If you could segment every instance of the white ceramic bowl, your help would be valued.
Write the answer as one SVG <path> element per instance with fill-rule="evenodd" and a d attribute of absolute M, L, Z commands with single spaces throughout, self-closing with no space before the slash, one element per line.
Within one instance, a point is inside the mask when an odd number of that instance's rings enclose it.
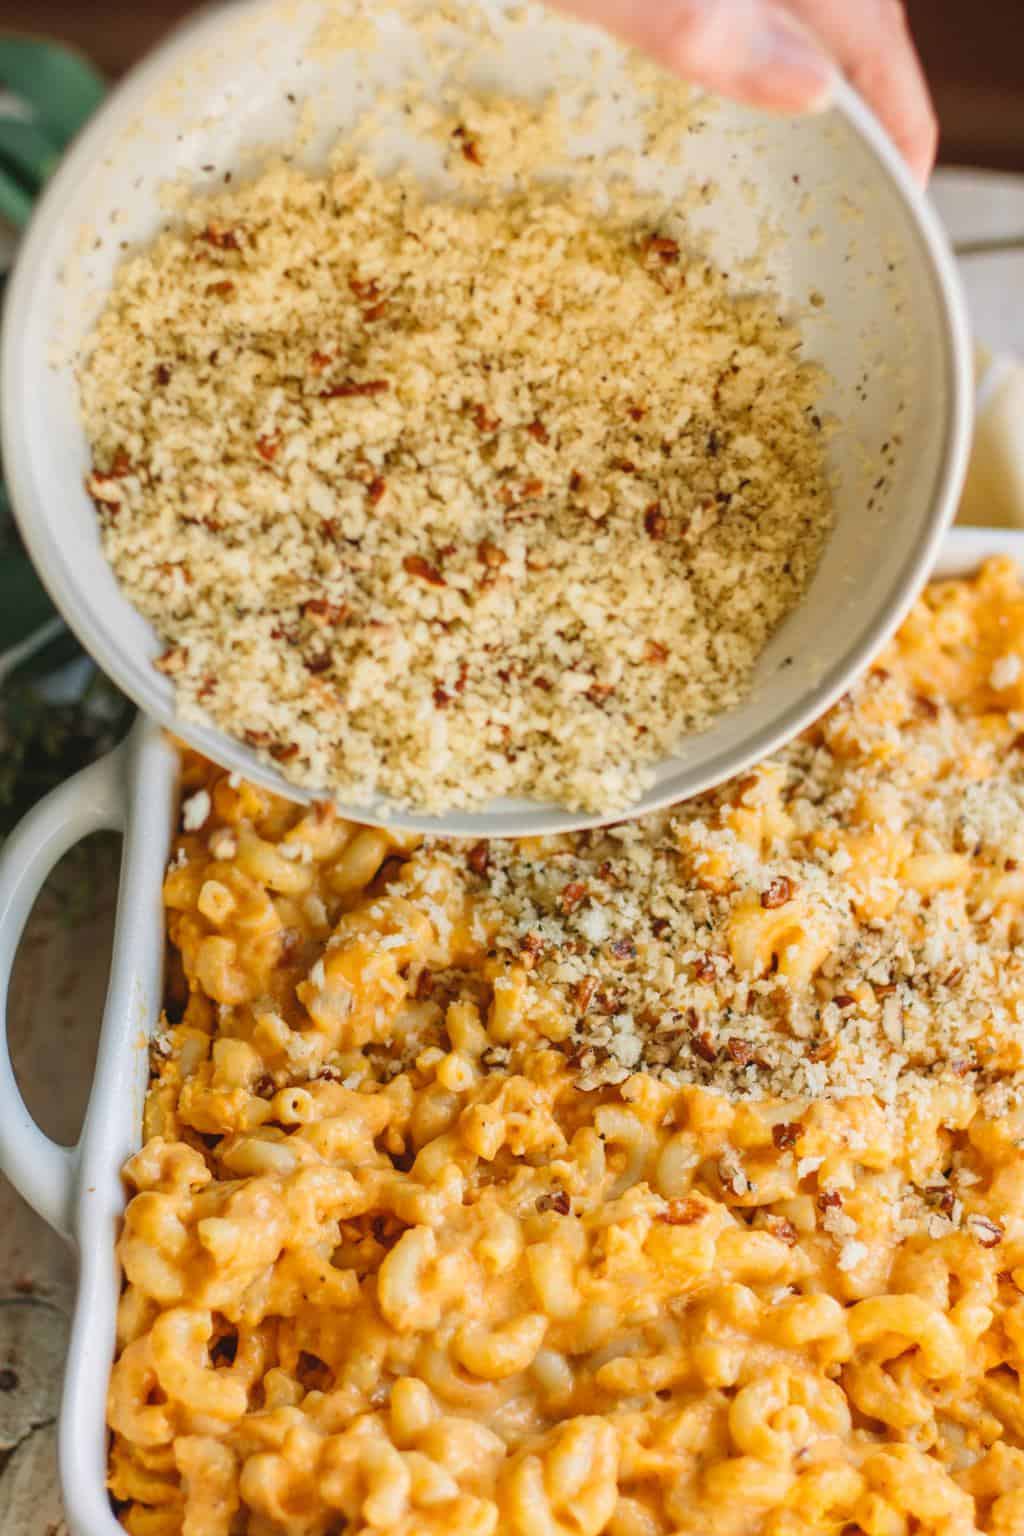
<path fill-rule="evenodd" d="M 801 315 L 808 353 L 827 367 L 833 382 L 823 405 L 844 424 L 832 453 L 838 477 L 837 526 L 810 592 L 768 646 L 749 699 L 663 765 L 637 813 L 706 789 L 758 760 L 832 702 L 894 629 L 922 583 L 960 492 L 968 447 L 971 385 L 965 316 L 952 261 L 935 219 L 885 135 L 852 90 L 842 86 L 833 112 L 793 122 L 708 102 L 685 139 L 681 164 L 648 157 L 642 179 L 679 195 L 692 180 L 713 185 L 714 196 L 692 219 L 720 267 L 733 273 L 761 247 L 767 221 L 778 237 L 764 250 L 769 278 L 789 309 Z M 25 238 L 5 313 L 1 386 L 5 469 L 21 529 L 43 579 L 69 623 L 110 676 L 156 720 L 174 725 L 172 686 L 150 666 L 159 641 L 119 591 L 100 549 L 94 510 L 83 488 L 89 457 L 78 414 L 74 362 L 125 247 L 150 238 L 162 221 L 160 189 L 172 177 L 210 186 L 252 159 L 254 147 L 288 144 L 302 121 L 306 158 L 314 164 L 380 88 L 418 69 L 430 91 L 438 82 L 398 7 L 368 5 L 384 45 L 370 54 L 351 52 L 337 28 L 332 43 L 321 31 L 326 13 L 352 8 L 349 0 L 240 0 L 210 13 L 158 51 L 113 94 L 54 177 Z M 476 0 L 497 26 L 502 43 L 469 65 L 471 76 L 516 94 L 563 88 L 567 75 L 600 88 L 607 112 L 586 145 L 598 153 L 639 140 L 638 99 L 617 46 L 590 30 L 539 9 L 528 29 L 508 23 L 512 0 Z M 503 801 L 478 814 L 425 818 L 379 806 L 354 811 L 360 819 L 465 835 L 516 835 L 591 825 L 598 821 L 527 801 Z M 212 729 L 183 725 L 178 732 L 208 755 L 293 798 L 304 798 L 241 744 Z M 404 139 L 400 120 L 374 147 L 385 157 Z M 467 39 L 454 25 L 446 35 L 458 45 Z"/>
<path fill-rule="evenodd" d="M 115 1317 L 120 1281 L 113 1248 L 125 1197 L 119 1169 L 141 1144 L 142 1111 L 148 1078 L 148 1044 L 161 1009 L 164 930 L 161 889 L 177 808 L 177 753 L 153 723 L 141 719 L 126 743 L 47 797 L 9 838 L 0 857 L 0 1168 L 31 1206 L 78 1250 L 79 1277 L 60 1419 L 59 1450 L 62 1491 L 72 1536 L 123 1536 L 106 1496 L 105 1388 L 114 1351 Z M 11 970 L 23 927 L 45 878 L 66 850 L 91 832 L 109 828 L 126 833 L 112 967 L 93 1085 L 81 1137 L 72 1150 L 54 1144 L 35 1126 L 16 1086 L 6 1035 L 6 1002 Z M 1024 535 L 990 528 L 949 533 L 934 572 L 938 575 L 967 575 L 990 555 L 1008 553 L 1024 568 Z"/>

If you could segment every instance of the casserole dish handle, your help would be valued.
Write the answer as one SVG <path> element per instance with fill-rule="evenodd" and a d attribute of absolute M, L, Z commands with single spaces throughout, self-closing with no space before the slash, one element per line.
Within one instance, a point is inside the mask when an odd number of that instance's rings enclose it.
<path fill-rule="evenodd" d="M 40 889 L 59 860 L 73 845 L 92 833 L 104 830 L 123 831 L 127 820 L 124 753 L 124 745 L 47 795 L 24 819 L 7 840 L 0 855 L 0 1167 L 26 1201 L 51 1226 L 67 1238 L 69 1234 L 79 1150 L 58 1145 L 39 1129 L 25 1105 L 14 1075 L 7 1032 L 7 1002 L 11 973 L 22 933 Z"/>

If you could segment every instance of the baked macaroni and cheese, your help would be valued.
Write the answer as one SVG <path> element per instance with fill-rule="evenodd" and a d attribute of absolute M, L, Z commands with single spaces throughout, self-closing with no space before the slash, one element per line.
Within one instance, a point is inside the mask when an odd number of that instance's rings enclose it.
<path fill-rule="evenodd" d="M 294 807 L 186 755 L 182 826 L 165 886 L 171 957 L 166 1020 L 155 1040 L 143 1146 L 124 1170 L 131 1197 L 119 1245 L 125 1280 L 109 1400 L 111 1497 L 132 1536 L 907 1536 L 1020 1536 L 1024 1522 L 1024 589 L 1009 562 L 993 561 L 975 579 L 932 586 L 882 660 L 842 703 L 795 744 L 742 780 L 654 819 L 556 840 L 510 843 L 413 842 L 341 821 L 330 806 Z"/>

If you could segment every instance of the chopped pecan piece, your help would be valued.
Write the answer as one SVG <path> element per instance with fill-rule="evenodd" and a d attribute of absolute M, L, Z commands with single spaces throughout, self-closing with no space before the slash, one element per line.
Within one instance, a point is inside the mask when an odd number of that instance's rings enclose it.
<path fill-rule="evenodd" d="M 840 1209 L 843 1204 L 842 1196 L 838 1190 L 823 1190 L 817 1197 L 818 1208 L 824 1213 L 831 1209 Z"/>
<path fill-rule="evenodd" d="M 300 753 L 300 747 L 294 743 L 276 743 L 270 747 L 270 755 L 278 762 L 290 761 Z"/>
<path fill-rule="evenodd" d="M 271 463 L 276 459 L 281 443 L 280 434 L 270 436 L 263 436 L 258 439 L 256 445 L 258 453 L 266 462 Z"/>
<path fill-rule="evenodd" d="M 644 250 L 646 255 L 655 259 L 664 265 L 673 265 L 678 263 L 680 255 L 680 249 L 678 243 L 669 237 L 663 236 L 652 236 L 645 243 Z"/>
<path fill-rule="evenodd" d="M 532 969 L 543 952 L 544 948 L 544 941 L 540 934 L 533 932 L 529 932 L 520 940 L 520 951 L 522 963 L 525 969 Z"/>
<path fill-rule="evenodd" d="M 660 502 L 654 502 L 647 507 L 644 516 L 644 528 L 649 537 L 657 541 L 664 539 L 666 535 L 667 521 L 662 511 Z"/>
<path fill-rule="evenodd" d="M 348 281 L 350 289 L 359 301 L 364 304 L 374 305 L 381 299 L 381 287 L 376 279 L 363 280 L 354 275 L 350 275 Z"/>
<path fill-rule="evenodd" d="M 1004 1231 L 1001 1225 L 987 1216 L 979 1214 L 972 1214 L 967 1217 L 967 1226 L 970 1233 L 982 1248 L 993 1249 L 1003 1241 Z"/>
<path fill-rule="evenodd" d="M 380 503 L 387 491 L 387 483 L 385 479 L 378 476 L 373 479 L 367 489 L 367 493 L 369 501 L 372 506 L 376 506 Z"/>
<path fill-rule="evenodd" d="M 123 501 L 124 493 L 116 481 L 116 477 L 111 474 L 103 474 L 95 472 L 87 478 L 86 487 L 93 500 L 108 507 L 117 507 Z"/>
<path fill-rule="evenodd" d="M 756 1055 L 754 1047 L 748 1042 L 736 1037 L 732 1037 L 726 1041 L 726 1050 L 732 1061 L 741 1066 L 746 1066 L 754 1062 Z"/>
<path fill-rule="evenodd" d="M 485 875 L 489 866 L 490 852 L 489 843 L 484 840 L 474 845 L 467 855 L 467 864 L 472 871 L 479 876 Z"/>
<path fill-rule="evenodd" d="M 772 1128 L 772 1139 L 775 1146 L 778 1150 L 788 1150 L 794 1147 L 802 1134 L 803 1128 L 801 1124 L 797 1122 L 790 1123 L 777 1123 Z"/>
<path fill-rule="evenodd" d="M 549 444 L 550 440 L 550 435 L 547 430 L 542 421 L 538 418 L 533 421 L 527 428 L 528 433 L 535 440 L 543 445 Z"/>
<path fill-rule="evenodd" d="M 498 431 L 501 425 L 500 418 L 491 415 L 483 404 L 479 404 L 474 408 L 473 415 L 474 424 L 482 434 L 490 435 Z"/>
<path fill-rule="evenodd" d="M 232 297 L 236 291 L 234 282 L 225 279 L 207 285 L 206 294 L 208 295 L 226 299 Z"/>
<path fill-rule="evenodd" d="M 693 1050 L 701 1059 L 710 1064 L 716 1062 L 718 1058 L 718 1054 L 711 1036 L 706 1030 L 694 1030 L 692 1038 Z"/>
<path fill-rule="evenodd" d="M 232 229 L 225 229 L 211 223 L 201 233 L 199 238 L 209 245 L 222 250 L 240 250 L 240 245 L 237 232 Z"/>
<path fill-rule="evenodd" d="M 187 663 L 188 653 L 186 647 L 175 647 L 167 650 L 154 660 L 153 664 L 156 670 L 168 676 L 177 674 L 184 670 Z"/>
<path fill-rule="evenodd" d="M 476 166 L 482 166 L 483 162 L 478 142 L 463 125 L 459 125 L 453 132 L 453 137 L 459 142 L 463 156 L 468 162 Z"/>
<path fill-rule="evenodd" d="M 798 1232 L 792 1222 L 785 1218 L 770 1213 L 765 1219 L 765 1229 L 775 1238 L 790 1247 L 795 1246 L 798 1240 Z"/>
<path fill-rule="evenodd" d="M 422 556 L 413 555 L 403 558 L 403 569 L 409 575 L 434 587 L 443 587 L 447 585 L 445 579 L 438 568 Z"/>
<path fill-rule="evenodd" d="M 659 642 L 648 640 L 645 645 L 644 660 L 654 664 L 663 664 L 668 658 L 669 653 L 667 648 Z"/>
<path fill-rule="evenodd" d="M 588 894 L 586 885 L 578 881 L 573 881 L 566 884 L 562 891 L 560 901 L 562 912 L 568 916 L 578 909 L 586 899 Z"/>
<path fill-rule="evenodd" d="M 571 1198 L 564 1189 L 559 1188 L 553 1190 L 538 1197 L 535 1203 L 537 1211 L 542 1213 L 550 1211 L 562 1215 L 568 1215 L 571 1211 Z"/>
<path fill-rule="evenodd" d="M 573 998 L 574 1006 L 581 1015 L 586 1013 L 597 989 L 597 979 L 589 974 L 576 983 L 573 990 Z"/>
<path fill-rule="evenodd" d="M 477 558 L 480 563 L 491 569 L 497 569 L 507 563 L 508 556 L 497 546 L 487 541 L 483 541 L 477 547 Z"/>
<path fill-rule="evenodd" d="M 694 972 L 697 979 L 703 983 L 711 985 L 717 978 L 717 969 L 711 956 L 703 955 L 698 957 L 694 963 Z"/>
<path fill-rule="evenodd" d="M 325 599 L 313 598 L 303 603 L 301 611 L 304 617 L 319 627 L 324 627 L 342 622 L 348 615 L 351 610 L 344 604 L 334 604 Z"/>
<path fill-rule="evenodd" d="M 787 876 L 780 876 L 773 879 L 760 895 L 760 905 L 767 910 L 777 909 L 787 904 L 793 899 L 794 893 L 793 883 Z"/>
<path fill-rule="evenodd" d="M 656 1219 L 669 1225 L 678 1226 L 686 1226 L 695 1224 L 703 1219 L 709 1208 L 700 1200 L 690 1197 L 671 1199 L 667 1201 L 664 1211 L 660 1212 Z"/>
<path fill-rule="evenodd" d="M 956 1205 L 956 1193 L 946 1185 L 927 1186 L 924 1192 L 929 1201 L 937 1207 L 943 1215 L 948 1217 L 953 1215 Z"/>

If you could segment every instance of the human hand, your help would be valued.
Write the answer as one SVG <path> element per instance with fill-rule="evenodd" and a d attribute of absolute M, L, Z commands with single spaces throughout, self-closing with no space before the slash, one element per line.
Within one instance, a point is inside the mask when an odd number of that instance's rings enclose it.
<path fill-rule="evenodd" d="M 938 127 L 926 80 L 909 32 L 904 6 L 896 0 L 556 0 L 557 5 L 647 51 L 681 76 L 721 94 L 769 109 L 800 112 L 826 106 L 836 69 L 843 71 L 869 102 L 921 181 L 926 181 L 936 158 Z"/>

